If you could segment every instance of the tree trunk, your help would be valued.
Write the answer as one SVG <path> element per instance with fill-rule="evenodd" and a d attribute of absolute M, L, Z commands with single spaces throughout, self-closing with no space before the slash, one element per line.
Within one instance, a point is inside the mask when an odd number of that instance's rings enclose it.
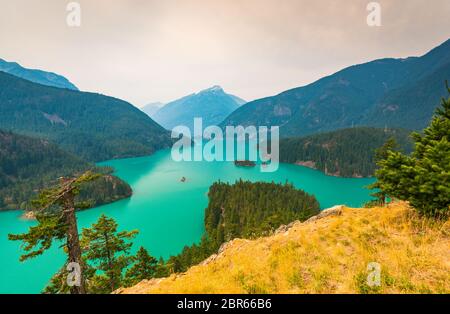
<path fill-rule="evenodd" d="M 77 225 L 77 221 L 75 213 L 74 201 L 74 197 L 72 193 L 67 193 L 70 194 L 65 197 L 64 207 L 66 222 L 68 227 L 67 232 L 67 239 L 68 259 L 69 263 L 73 262 L 78 264 L 80 267 L 80 286 L 74 285 L 70 289 L 71 294 L 86 294 L 85 281 L 83 270 L 83 264 L 81 256 L 81 249 L 79 241 L 79 237 Z"/>
<path fill-rule="evenodd" d="M 111 253 L 109 247 L 109 238 L 107 232 L 104 232 L 105 244 L 105 245 L 107 249 L 107 261 L 110 272 L 111 270 L 110 277 L 110 287 L 112 293 L 115 289 L 115 277 L 113 268 L 112 259 Z"/>

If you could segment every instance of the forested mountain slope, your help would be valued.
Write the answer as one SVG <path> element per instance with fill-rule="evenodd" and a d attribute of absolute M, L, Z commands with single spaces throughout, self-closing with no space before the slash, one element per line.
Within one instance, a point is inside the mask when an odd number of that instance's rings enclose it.
<path fill-rule="evenodd" d="M 63 149 L 89 161 L 98 161 L 116 158 L 139 156 L 150 154 L 159 149 L 167 146 L 170 140 L 168 132 L 156 123 L 144 113 L 127 102 L 114 98 L 98 94 L 75 91 L 45 86 L 28 81 L 0 71 L 0 127 L 5 130 L 10 130 L 17 133 L 48 139 L 56 143 Z"/>
<path fill-rule="evenodd" d="M 360 124 L 379 127 L 392 126 L 400 126 L 404 128 L 417 130 L 422 128 L 430 123 L 430 113 L 433 113 L 435 109 L 440 102 L 441 97 L 445 96 L 445 81 L 450 80 L 450 62 L 439 68 L 434 72 L 414 82 L 388 92 L 377 103 L 367 114 Z"/>
<path fill-rule="evenodd" d="M 397 128 L 423 129 L 428 123 L 441 97 L 446 96 L 445 80 L 450 78 L 450 40 L 447 41 L 423 56 L 403 59 L 382 59 L 349 67 L 306 86 L 286 91 L 278 95 L 249 102 L 238 109 L 225 119 L 221 126 L 232 125 L 251 125 L 280 126 L 281 135 L 286 137 L 305 135 L 355 126 L 373 126 Z"/>
<path fill-rule="evenodd" d="M 281 139 L 280 144 L 280 162 L 294 163 L 320 170 L 329 175 L 348 177 L 367 177 L 373 175 L 376 167 L 375 162 L 375 150 L 382 146 L 391 136 L 395 139 L 400 149 L 409 152 L 412 150 L 412 142 L 409 136 L 410 131 L 401 129 L 381 129 L 365 127 L 357 127 L 301 137 Z"/>
<path fill-rule="evenodd" d="M 92 206 L 111 202 L 131 195 L 131 189 L 128 184 L 114 176 L 110 175 L 111 169 L 98 167 L 62 150 L 47 140 L 28 137 L 0 130 L 0 210 L 11 209 L 29 209 L 31 200 L 40 189 L 48 187 L 57 183 L 58 178 L 65 176 L 74 176 L 90 169 L 106 174 L 105 176 L 91 183 L 81 191 L 80 198 L 84 200 L 92 200 Z"/>

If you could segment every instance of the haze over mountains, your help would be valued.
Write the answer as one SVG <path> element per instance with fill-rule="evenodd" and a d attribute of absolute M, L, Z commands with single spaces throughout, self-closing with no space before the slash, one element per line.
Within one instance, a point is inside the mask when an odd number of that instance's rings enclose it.
<path fill-rule="evenodd" d="M 78 90 L 78 88 L 67 79 L 60 75 L 50 72 L 34 69 L 28 69 L 23 67 L 19 64 L 15 62 L 8 62 L 0 58 L 0 71 L 2 71 L 24 79 L 37 83 L 44 85 L 56 87 L 61 88 L 65 88 L 73 90 Z"/>
<path fill-rule="evenodd" d="M 150 117 L 153 118 L 153 117 L 159 109 L 161 109 L 165 104 L 161 102 L 152 102 L 154 103 L 149 103 L 140 109 Z"/>
<path fill-rule="evenodd" d="M 245 101 L 236 96 L 227 93 L 218 85 L 212 87 L 171 102 L 167 104 L 157 111 L 152 117 L 157 122 L 167 129 L 171 129 L 176 126 L 181 125 L 188 126 L 192 131 L 194 118 L 199 117 L 203 118 L 203 126 L 216 125 L 220 124 L 228 115 L 245 103 Z"/>
<path fill-rule="evenodd" d="M 403 59 L 382 59 L 349 67 L 306 86 L 288 90 L 278 95 L 248 102 L 227 93 L 218 85 L 187 96 L 164 105 L 157 103 L 150 104 L 142 109 L 147 115 L 127 102 L 115 98 L 93 93 L 80 92 L 64 77 L 43 71 L 26 69 L 15 63 L 0 62 L 0 128 L 22 134 L 45 138 L 53 141 L 63 149 L 89 161 L 97 161 L 115 158 L 139 156 L 149 154 L 169 144 L 169 133 L 162 128 L 171 129 L 178 125 L 185 125 L 192 129 L 194 117 L 203 117 L 203 127 L 210 125 L 253 125 L 280 126 L 282 136 L 286 137 L 306 135 L 356 126 L 366 126 L 414 129 L 421 129 L 425 127 L 442 97 L 446 95 L 445 80 L 450 79 L 450 39 L 423 56 Z M 42 85 L 63 85 L 63 89 Z M 148 115 L 152 116 L 162 127 L 153 121 Z M 4 73 L 5 69 L 15 75 Z M 17 76 L 28 77 L 23 79 Z"/>
<path fill-rule="evenodd" d="M 65 150 L 89 161 L 98 161 L 116 158 L 132 157 L 150 154 L 159 149 L 167 146 L 170 141 L 168 132 L 141 111 L 129 103 L 115 98 L 93 93 L 82 92 L 46 86 L 34 83 L 0 71 L 0 128 L 18 133 L 47 139 L 53 141 Z"/>
<path fill-rule="evenodd" d="M 446 95 L 445 80 L 450 79 L 450 39 L 422 57 L 412 57 L 404 59 L 391 59 L 387 58 L 349 67 L 332 75 L 323 78 L 309 85 L 289 90 L 278 95 L 249 102 L 238 109 L 225 119 L 221 126 L 232 125 L 263 125 L 270 126 L 279 125 L 282 136 L 298 136 L 339 129 L 359 125 L 385 127 L 396 127 L 412 129 L 422 129 L 427 125 L 435 109 L 440 104 L 440 98 Z"/>
<path fill-rule="evenodd" d="M 55 183 L 57 178 L 64 176 L 76 176 L 87 170 L 92 170 L 105 175 L 101 178 L 84 186 L 77 197 L 79 201 L 87 201 L 91 207 L 108 203 L 131 196 L 132 192 L 131 188 L 127 183 L 111 174 L 114 169 L 95 167 L 93 162 L 114 158 L 148 155 L 161 148 L 167 147 L 170 141 L 168 132 L 132 105 L 118 99 L 97 94 L 80 92 L 65 77 L 43 71 L 25 69 L 14 63 L 2 63 L 2 70 L 9 70 L 11 74 L 0 70 L 0 210 L 13 209 L 26 209 L 38 190 Z"/>

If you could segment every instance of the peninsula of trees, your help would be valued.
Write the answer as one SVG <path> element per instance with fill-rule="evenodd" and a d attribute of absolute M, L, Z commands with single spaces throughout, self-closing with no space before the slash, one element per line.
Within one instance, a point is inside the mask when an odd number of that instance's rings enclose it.
<path fill-rule="evenodd" d="M 131 188 L 127 183 L 111 174 L 113 169 L 106 167 L 97 167 L 93 164 L 85 161 L 74 155 L 64 151 L 48 140 L 33 138 L 0 130 L 0 210 L 25 209 L 31 209 L 30 199 L 34 198 L 39 190 L 56 184 L 59 178 L 76 176 L 88 170 L 103 174 L 101 178 L 83 185 L 77 198 L 78 201 L 89 201 L 89 208 L 108 203 L 131 196 L 132 192 Z"/>
<path fill-rule="evenodd" d="M 399 129 L 383 129 L 364 127 L 357 127 L 313 135 L 304 137 L 283 139 L 280 142 L 280 162 L 292 163 L 320 170 L 329 175 L 345 177 L 373 177 L 376 167 L 375 150 L 380 147 L 390 138 L 394 138 L 398 144 L 399 148 L 406 152 L 412 151 L 412 142 L 409 136 L 410 131 Z"/>
<path fill-rule="evenodd" d="M 319 213 L 320 206 L 316 198 L 301 190 L 295 189 L 293 185 L 288 183 L 282 184 L 258 182 L 254 183 L 240 180 L 233 184 L 217 182 L 210 187 L 208 195 L 209 201 L 208 206 L 205 210 L 205 232 L 200 243 L 185 247 L 179 255 L 171 257 L 167 263 L 168 269 L 173 272 L 180 272 L 185 270 L 189 267 L 202 261 L 218 250 L 222 244 L 235 238 L 251 238 L 268 234 L 276 229 L 281 225 L 297 220 L 303 221 Z"/>

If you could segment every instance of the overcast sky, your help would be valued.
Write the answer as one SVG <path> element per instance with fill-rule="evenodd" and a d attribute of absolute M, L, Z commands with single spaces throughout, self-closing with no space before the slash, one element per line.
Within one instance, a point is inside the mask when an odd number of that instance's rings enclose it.
<path fill-rule="evenodd" d="M 156 101 L 166 102 L 214 85 L 220 85 L 227 91 L 248 100 L 269 96 L 291 88 L 307 84 L 347 66 L 384 57 L 403 57 L 422 54 L 450 38 L 450 0 L 381 0 L 382 27 L 369 27 L 366 22 L 368 1 L 360 0 L 119 0 L 81 0 L 81 27 L 68 27 L 66 21 L 66 0 L 0 0 L 0 58 L 17 62 L 27 67 L 44 69 L 64 75 L 82 90 L 99 92 L 126 100 L 137 106 Z"/>

